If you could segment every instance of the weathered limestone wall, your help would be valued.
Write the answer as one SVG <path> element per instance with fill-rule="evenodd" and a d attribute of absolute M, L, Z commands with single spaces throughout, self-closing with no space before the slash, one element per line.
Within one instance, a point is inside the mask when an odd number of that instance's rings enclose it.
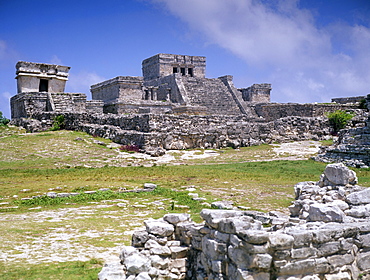
<path fill-rule="evenodd" d="M 263 103 L 259 104 L 256 104 L 253 106 L 258 116 L 265 118 L 267 120 L 272 120 L 284 117 L 291 116 L 313 117 L 320 116 L 324 116 L 326 113 L 335 111 L 336 110 L 345 110 L 358 109 L 358 105 L 352 105 L 330 104 L 309 104 L 287 103 Z"/>
<path fill-rule="evenodd" d="M 270 101 L 271 84 L 265 84 L 267 83 L 263 84 L 253 84 L 251 87 L 239 89 L 240 92 L 241 90 L 242 96 L 244 101 L 256 103 L 269 103 Z"/>
<path fill-rule="evenodd" d="M 327 147 L 323 147 L 319 154 L 315 159 L 319 161 L 326 162 L 342 162 L 349 166 L 364 168 L 370 166 L 370 122 L 368 119 L 366 126 L 358 128 L 344 129 L 340 131 L 337 139 L 333 146 Z"/>
<path fill-rule="evenodd" d="M 365 111 L 364 117 L 367 115 L 365 126 L 360 125 L 359 127 L 343 129 L 339 133 L 337 141 L 335 141 L 333 145 L 329 147 L 323 147 L 315 159 L 319 161 L 326 162 L 342 162 L 349 166 L 357 167 L 362 168 L 367 168 L 370 164 L 370 118 L 368 115 L 369 113 Z M 368 111 L 369 111 L 370 101 L 370 95 L 367 95 L 367 101 Z M 353 121 L 356 122 L 356 116 Z"/>
<path fill-rule="evenodd" d="M 362 100 L 366 99 L 366 96 L 359 96 L 355 97 L 349 97 L 335 98 L 331 99 L 331 102 L 339 103 L 340 104 L 357 103 L 361 102 Z"/>
<path fill-rule="evenodd" d="M 175 73 L 179 73 L 184 76 L 190 76 L 204 78 L 205 76 L 206 58 L 202 56 L 175 55 L 174 55 L 175 54 L 158 54 L 142 61 L 142 69 L 144 80 L 148 80 L 155 79 L 166 76 L 171 75 Z"/>
<path fill-rule="evenodd" d="M 147 146 L 153 146 L 162 147 L 165 149 L 183 149 L 199 147 L 204 148 L 238 147 L 255 145 L 264 143 L 281 142 L 302 139 L 321 139 L 331 133 L 326 118 L 310 118 L 290 117 L 268 122 L 248 118 L 244 116 L 222 116 L 218 115 L 212 116 L 187 116 L 183 115 L 179 116 L 169 115 L 150 115 L 150 126 L 152 135 L 151 140 L 147 142 Z"/>
<path fill-rule="evenodd" d="M 95 114 L 103 114 L 103 112 L 104 102 L 101 100 L 89 100 L 87 101 L 86 102 L 86 110 L 88 113 Z"/>
<path fill-rule="evenodd" d="M 58 114 L 63 113 L 67 113 L 71 112 L 76 113 L 82 113 L 86 112 L 86 95 L 82 93 L 61 93 L 39 92 L 28 92 L 24 93 L 20 93 L 12 97 L 10 101 L 11 105 L 12 119 L 21 118 L 32 118 L 37 115 L 43 112 L 53 112 Z"/>
<path fill-rule="evenodd" d="M 143 77 L 119 76 L 114 78 L 91 86 L 92 100 L 102 100 L 106 103 L 111 103 L 117 99 L 137 100 L 142 98 Z"/>
<path fill-rule="evenodd" d="M 187 96 L 182 84 L 182 78 L 181 74 L 177 73 L 178 74 L 173 74 L 163 77 L 156 79 L 148 80 L 143 83 L 147 87 L 157 87 L 157 100 L 167 100 L 173 103 L 181 104 L 185 104 L 188 100 L 187 101 Z"/>
<path fill-rule="evenodd" d="M 297 140 L 323 139 L 331 133 L 327 119 L 323 117 L 314 118 L 288 117 L 269 122 L 257 119 L 250 119 L 244 116 L 222 116 L 170 115 L 164 114 L 160 115 L 152 114 L 133 115 L 97 114 L 93 115 L 68 113 L 64 114 L 66 121 L 66 129 L 84 131 L 90 134 L 108 138 L 118 143 L 127 144 L 136 144 L 146 149 L 155 148 L 173 149 L 239 147 L 255 145 L 264 143 L 281 142 Z M 39 129 L 48 129 L 51 125 L 51 121 L 56 114 L 52 113 L 33 114 L 39 124 L 35 125 L 35 121 L 24 119 L 12 120 L 17 124 L 25 127 L 32 131 Z"/>
<path fill-rule="evenodd" d="M 68 79 L 68 73 L 71 67 L 50 64 L 19 61 L 16 65 L 16 71 L 17 87 L 18 93 L 27 92 L 39 92 L 40 86 L 40 80 L 46 81 L 45 92 L 64 92 L 65 84 Z"/>
<path fill-rule="evenodd" d="M 120 256 L 121 264 L 107 264 L 99 274 L 99 280 L 142 280 L 178 279 L 201 280 L 207 279 L 220 280 L 308 280 L 361 279 L 369 279 L 370 267 L 370 189 L 357 186 L 357 175 L 340 163 L 327 166 L 319 182 L 302 182 L 294 186 L 298 202 L 305 201 L 304 209 L 308 214 L 299 217 L 292 212 L 292 218 L 275 211 L 268 213 L 253 211 L 203 209 L 200 214 L 205 223 L 197 224 L 191 221 L 188 214 L 168 214 L 157 220 L 151 219 L 145 222 L 145 230 L 136 231 L 132 237 L 132 246 L 125 246 Z M 336 220 L 339 215 L 342 220 Z"/>

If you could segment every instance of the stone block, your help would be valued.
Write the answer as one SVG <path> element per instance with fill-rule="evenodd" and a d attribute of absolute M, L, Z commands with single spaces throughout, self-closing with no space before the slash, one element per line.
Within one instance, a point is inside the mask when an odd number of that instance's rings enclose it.
<path fill-rule="evenodd" d="M 336 242 L 330 242 L 324 243 L 318 247 L 318 254 L 321 256 L 327 256 L 332 255 L 340 251 L 341 249 L 341 245 L 339 241 L 334 241 Z"/>
<path fill-rule="evenodd" d="M 122 261 L 126 258 L 130 256 L 138 253 L 138 250 L 135 248 L 131 246 L 123 246 L 122 250 L 119 257 L 120 257 L 121 262 Z"/>
<path fill-rule="evenodd" d="M 203 209 L 200 214 L 207 224 L 213 228 L 217 229 L 219 221 L 224 218 L 234 217 L 238 217 L 242 216 L 243 213 L 241 211 L 229 210 L 219 210 L 207 209 Z"/>
<path fill-rule="evenodd" d="M 149 274 L 148 272 L 143 272 L 139 273 L 136 277 L 135 280 L 150 280 L 152 279 Z"/>
<path fill-rule="evenodd" d="M 315 267 L 314 272 L 319 274 L 323 274 L 328 273 L 331 269 L 331 267 L 329 263 L 326 258 L 322 257 L 324 258 L 316 258 L 315 261 Z"/>
<path fill-rule="evenodd" d="M 119 263 L 113 263 L 111 264 L 105 264 L 101 271 L 99 272 L 98 276 L 98 280 L 125 280 L 126 278 L 124 270 L 124 266 Z"/>
<path fill-rule="evenodd" d="M 295 248 L 299 248 L 305 246 L 309 246 L 311 243 L 313 239 L 313 235 L 311 231 L 303 230 L 293 230 L 286 233 L 294 237 L 293 247 Z"/>
<path fill-rule="evenodd" d="M 309 274 L 313 272 L 315 268 L 315 264 L 316 264 L 314 259 L 305 259 L 307 260 L 302 260 L 294 262 L 290 262 L 286 265 L 278 269 L 278 273 L 282 275 L 292 275 L 305 274 Z"/>
<path fill-rule="evenodd" d="M 173 225 L 166 222 L 155 220 L 148 220 L 144 222 L 144 223 L 146 227 L 146 231 L 151 234 L 162 237 L 166 237 L 172 235 L 174 232 L 174 227 Z"/>
<path fill-rule="evenodd" d="M 149 258 L 151 262 L 151 266 L 157 269 L 159 269 L 163 270 L 168 268 L 169 263 L 169 259 L 167 258 L 162 257 L 158 255 L 153 255 L 149 257 Z"/>
<path fill-rule="evenodd" d="M 282 260 L 286 260 L 290 259 L 291 255 L 291 250 L 277 250 L 273 252 L 273 256 L 274 260 L 278 260 L 278 261 Z"/>
<path fill-rule="evenodd" d="M 365 204 L 369 204 L 370 202 L 370 188 L 367 188 L 361 191 L 355 192 L 354 192 L 348 195 L 347 195 L 346 199 L 347 203 L 354 205 Z"/>
<path fill-rule="evenodd" d="M 186 257 L 189 250 L 189 248 L 187 247 L 170 247 L 171 254 L 171 258 L 175 259 L 178 258 L 184 258 Z"/>
<path fill-rule="evenodd" d="M 147 231 L 143 230 L 144 231 L 135 231 L 132 236 L 132 246 L 139 247 L 143 247 L 145 244 L 149 239 L 149 235 Z"/>
<path fill-rule="evenodd" d="M 357 183 L 357 179 L 356 174 L 355 172 L 351 170 L 343 164 L 341 163 L 334 163 L 336 164 L 331 164 L 327 165 L 324 174 L 326 178 L 331 184 L 336 185 L 340 185 L 355 184 Z"/>
<path fill-rule="evenodd" d="M 211 240 L 205 237 L 203 237 L 202 240 L 202 250 L 203 252 L 208 258 L 216 260 L 220 260 L 224 258 L 226 253 L 226 244 L 216 242 L 215 240 Z"/>
<path fill-rule="evenodd" d="M 148 272 L 151 264 L 149 258 L 141 254 L 135 254 L 137 255 L 132 255 L 124 259 L 123 264 L 125 265 L 126 269 L 129 274 L 138 274 L 142 272 Z"/>
<path fill-rule="evenodd" d="M 251 229 L 260 229 L 262 224 L 258 221 L 256 221 L 252 218 L 247 216 L 242 216 L 240 217 L 224 218 L 219 220 L 218 230 L 222 232 L 227 233 L 234 234 L 239 232 L 240 231 Z"/>
<path fill-rule="evenodd" d="M 318 251 L 316 248 L 304 247 L 305 248 L 292 249 L 291 254 L 291 258 L 294 259 L 303 259 L 312 257 L 316 257 L 318 253 Z"/>
<path fill-rule="evenodd" d="M 317 244 L 320 244 L 332 241 L 335 239 L 336 233 L 337 233 L 335 229 L 316 229 L 318 230 L 313 230 L 312 233 L 313 238 L 312 241 Z"/>
<path fill-rule="evenodd" d="M 172 268 L 176 268 L 180 270 L 181 270 L 186 267 L 187 259 L 185 258 L 181 258 L 179 259 L 175 259 L 170 261 L 170 267 Z"/>
<path fill-rule="evenodd" d="M 291 235 L 279 233 L 270 233 L 269 237 L 270 247 L 276 250 L 281 250 L 290 249 L 293 247 L 294 239 Z"/>
<path fill-rule="evenodd" d="M 349 273 L 347 272 L 338 272 L 340 273 L 325 275 L 325 280 L 351 280 L 353 279 Z"/>
<path fill-rule="evenodd" d="M 355 206 L 350 209 L 346 210 L 345 213 L 348 217 L 349 216 L 356 218 L 364 218 L 370 216 L 370 212 L 369 210 L 366 206 L 360 205 L 362 206 Z"/>
<path fill-rule="evenodd" d="M 341 267 L 345 265 L 352 264 L 354 260 L 354 256 L 351 254 L 346 254 L 344 255 L 335 255 L 327 257 L 327 259 L 330 265 L 331 265 L 335 268 Z"/>
<path fill-rule="evenodd" d="M 237 235 L 243 240 L 249 243 L 254 244 L 262 244 L 266 243 L 269 239 L 269 235 L 268 232 L 260 230 L 240 230 L 242 231 L 238 231 Z"/>
<path fill-rule="evenodd" d="M 185 213 L 175 214 L 176 213 L 172 213 L 164 215 L 163 219 L 169 223 L 175 225 L 181 222 L 191 221 L 190 220 L 190 215 Z"/>
<path fill-rule="evenodd" d="M 345 214 L 344 213 L 339 207 L 335 206 L 328 206 L 324 204 L 321 204 L 317 203 L 315 204 L 311 204 L 309 210 L 309 215 L 307 219 L 308 220 L 314 222 L 314 221 L 333 222 L 342 222 L 344 218 Z"/>
<path fill-rule="evenodd" d="M 365 248 L 370 248 L 370 234 L 363 234 L 365 235 L 360 235 L 356 241 L 357 241 L 356 244 L 357 245 L 360 247 Z"/>
<path fill-rule="evenodd" d="M 357 264 L 360 270 L 362 271 L 369 270 L 370 268 L 370 252 L 365 252 L 367 253 L 360 253 L 357 257 Z"/>
<path fill-rule="evenodd" d="M 257 255 L 252 255 L 251 268 L 254 268 L 263 270 L 269 270 L 271 266 L 272 261 L 272 257 L 268 254 L 255 254 Z"/>
<path fill-rule="evenodd" d="M 224 233 L 217 231 L 212 231 L 212 232 L 211 236 L 216 240 L 220 242 L 227 243 L 229 242 L 230 238 L 230 234 Z"/>

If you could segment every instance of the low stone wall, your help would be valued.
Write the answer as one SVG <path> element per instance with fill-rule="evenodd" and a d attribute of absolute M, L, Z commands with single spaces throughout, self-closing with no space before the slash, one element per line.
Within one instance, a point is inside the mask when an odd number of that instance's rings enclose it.
<path fill-rule="evenodd" d="M 341 104 L 309 104 L 287 103 L 262 103 L 254 105 L 254 108 L 258 116 L 262 117 L 270 121 L 289 116 L 314 117 L 323 116 L 329 112 L 333 112 L 337 110 L 351 110 L 358 109 L 358 105 L 348 104 L 345 105 Z"/>
<path fill-rule="evenodd" d="M 356 97 L 349 97 L 335 98 L 331 99 L 331 101 L 336 103 L 343 104 L 354 103 L 358 103 L 367 98 L 366 96 L 358 96 Z"/>
<path fill-rule="evenodd" d="M 121 264 L 107 264 L 99 274 L 99 280 L 143 280 L 160 279 L 223 280 L 299 280 L 370 279 L 370 213 L 370 189 L 362 188 L 356 185 L 357 179 L 355 173 L 341 164 L 328 165 L 318 184 L 311 182 L 298 183 L 295 188 L 298 200 L 305 201 L 303 208 L 309 214 L 300 216 L 293 211 L 290 217 L 274 211 L 267 214 L 255 211 L 244 211 L 204 209 L 200 214 L 204 221 L 201 225 L 193 223 L 187 214 L 168 214 L 157 220 L 152 219 L 145 222 L 145 230 L 133 233 L 132 246 L 125 246 L 120 256 Z M 342 211 L 342 221 L 333 222 L 339 211 Z M 361 215 L 354 214 L 360 212 L 360 208 L 367 210 Z M 334 205 L 333 200 L 339 201 Z"/>
<path fill-rule="evenodd" d="M 164 114 L 160 115 L 150 114 L 117 115 L 113 114 L 80 114 L 66 113 L 65 115 L 66 129 L 82 131 L 90 134 L 110 139 L 120 144 L 134 144 L 146 149 L 153 148 L 176 149 L 203 148 L 215 148 L 232 147 L 237 148 L 265 143 L 282 142 L 297 140 L 320 140 L 330 135 L 329 123 L 325 117 L 310 118 L 306 117 L 288 117 L 269 122 L 259 119 L 251 119 L 241 115 L 237 116 L 223 116 L 219 115 L 209 116 L 170 115 Z M 20 125 L 31 131 L 45 130 L 52 125 L 52 119 L 58 114 L 52 113 L 33 114 L 33 119 L 13 119 L 13 124 Z"/>

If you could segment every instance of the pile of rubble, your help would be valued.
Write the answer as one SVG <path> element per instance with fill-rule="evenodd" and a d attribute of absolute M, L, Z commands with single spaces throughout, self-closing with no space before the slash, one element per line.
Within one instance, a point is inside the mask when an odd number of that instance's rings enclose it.
<path fill-rule="evenodd" d="M 125 246 L 120 256 L 121 264 L 107 264 L 99 274 L 99 280 L 114 280 L 189 279 L 199 280 L 203 279 L 264 280 L 299 280 L 370 279 L 370 194 L 370 190 L 356 185 L 357 181 L 356 174 L 342 164 L 332 164 L 327 166 L 319 182 L 302 182 L 295 186 L 296 200 L 290 208 L 291 217 L 274 211 L 267 213 L 252 211 L 224 210 L 205 209 L 200 213 L 205 223 L 199 224 L 192 222 L 187 214 L 167 214 L 162 219 L 145 221 L 146 230 L 135 232 L 132 238 L 132 246 Z"/>

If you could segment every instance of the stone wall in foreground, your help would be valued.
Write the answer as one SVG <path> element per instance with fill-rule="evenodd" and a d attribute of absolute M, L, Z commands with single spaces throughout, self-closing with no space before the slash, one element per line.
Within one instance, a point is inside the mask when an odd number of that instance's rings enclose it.
<path fill-rule="evenodd" d="M 356 174 L 342 164 L 333 164 L 327 166 L 319 182 L 303 182 L 295 185 L 296 203 L 290 207 L 291 217 L 274 211 L 267 213 L 250 211 L 204 209 L 200 214 L 204 221 L 201 225 L 191 221 L 188 214 L 168 214 L 157 220 L 151 219 L 145 222 L 145 229 L 134 233 L 132 239 L 132 246 L 125 246 L 120 256 L 121 263 L 106 265 L 99 274 L 99 280 L 125 279 L 130 280 L 156 279 L 231 280 L 299 280 L 370 279 L 370 214 L 370 189 L 358 186 Z"/>

